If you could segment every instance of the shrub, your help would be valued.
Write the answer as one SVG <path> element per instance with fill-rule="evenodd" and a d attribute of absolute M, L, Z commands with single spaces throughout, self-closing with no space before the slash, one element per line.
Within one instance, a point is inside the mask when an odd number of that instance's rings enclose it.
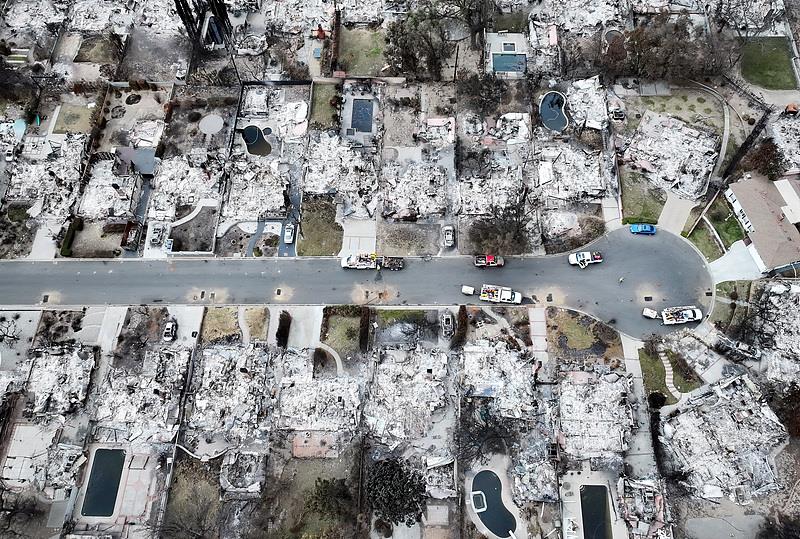
<path fill-rule="evenodd" d="M 468 317 L 466 305 L 461 305 L 459 308 L 456 319 L 456 328 L 452 338 L 451 339 L 451 348 L 460 348 L 465 343 L 468 329 Z"/>
<path fill-rule="evenodd" d="M 279 347 L 286 348 L 288 343 L 289 334 L 292 318 L 288 311 L 283 310 L 279 317 L 279 324 L 276 333 L 276 340 Z"/>
<path fill-rule="evenodd" d="M 371 313 L 369 307 L 363 306 L 361 309 L 359 343 L 360 350 L 365 353 L 367 352 L 369 343 Z"/>

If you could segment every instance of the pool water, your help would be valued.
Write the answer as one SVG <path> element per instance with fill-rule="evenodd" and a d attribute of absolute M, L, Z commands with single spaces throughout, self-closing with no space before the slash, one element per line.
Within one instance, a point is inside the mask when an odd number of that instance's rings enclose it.
<path fill-rule="evenodd" d="M 496 536 L 502 538 L 509 538 L 516 529 L 516 519 L 504 505 L 502 499 L 502 485 L 498 476 L 492 470 L 483 470 L 474 477 L 472 485 L 472 496 L 474 501 L 476 492 L 482 492 L 485 498 L 486 510 L 477 513 L 482 523 Z M 475 508 L 480 511 L 480 506 Z"/>
<path fill-rule="evenodd" d="M 97 449 L 95 453 L 81 513 L 85 516 L 96 517 L 107 517 L 113 515 L 125 460 L 125 451 L 117 449 Z"/>
<path fill-rule="evenodd" d="M 564 111 L 565 99 L 563 95 L 559 92 L 551 91 L 544 95 L 539 106 L 540 117 L 543 123 L 547 128 L 557 132 L 561 132 L 566 128 L 568 121 Z"/>
<path fill-rule="evenodd" d="M 522 54 L 492 54 L 492 64 L 494 72 L 508 72 L 523 73 L 526 69 L 526 55 Z"/>
<path fill-rule="evenodd" d="M 351 128 L 355 129 L 358 132 L 364 132 L 368 133 L 372 132 L 373 110 L 373 104 L 372 100 L 364 99 L 354 99 L 353 103 L 351 121 Z"/>
<path fill-rule="evenodd" d="M 606 487 L 602 485 L 582 485 L 580 493 L 582 519 L 585 539 L 612 539 L 611 528 L 611 524 L 609 516 L 608 499 L 608 492 Z"/>
<path fill-rule="evenodd" d="M 252 155 L 258 155 L 265 156 L 271 154 L 271 146 L 264 136 L 264 132 L 258 126 L 250 125 L 244 128 L 241 133 L 243 139 L 246 145 L 248 153 Z M 266 132 L 269 128 L 265 128 Z M 271 133 L 271 130 L 267 134 Z"/>

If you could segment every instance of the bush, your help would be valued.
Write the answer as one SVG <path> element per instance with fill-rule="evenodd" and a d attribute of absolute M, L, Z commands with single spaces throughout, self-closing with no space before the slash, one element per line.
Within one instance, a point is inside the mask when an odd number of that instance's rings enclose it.
<path fill-rule="evenodd" d="M 369 307 L 363 306 L 361 309 L 360 326 L 359 341 L 359 345 L 361 352 L 366 353 L 368 349 L 370 330 L 371 312 Z"/>
<path fill-rule="evenodd" d="M 60 249 L 60 255 L 64 257 L 72 257 L 72 252 L 71 247 L 75 237 L 76 232 L 83 230 L 83 219 L 80 217 L 75 217 L 71 222 L 62 241 Z"/>
<path fill-rule="evenodd" d="M 658 220 L 653 218 L 649 218 L 636 216 L 630 216 L 622 219 L 622 223 L 623 225 L 639 223 L 645 224 L 658 225 Z"/>
<path fill-rule="evenodd" d="M 279 317 L 279 324 L 276 333 L 276 340 L 279 347 L 286 348 L 288 343 L 289 334 L 292 318 L 288 311 L 283 310 Z"/>
<path fill-rule="evenodd" d="M 451 348 L 457 349 L 463 346 L 466 341 L 469 320 L 468 319 L 467 309 L 465 305 L 461 305 L 459 308 L 456 319 L 456 326 L 455 331 L 451 340 Z"/>

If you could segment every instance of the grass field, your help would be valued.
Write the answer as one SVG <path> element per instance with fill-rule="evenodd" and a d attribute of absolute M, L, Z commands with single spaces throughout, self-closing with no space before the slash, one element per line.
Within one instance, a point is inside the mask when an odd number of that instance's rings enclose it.
<path fill-rule="evenodd" d="M 341 226 L 335 222 L 336 208 L 332 201 L 321 199 L 302 202 L 301 233 L 297 243 L 297 253 L 301 256 L 333 256 L 338 254 L 342 246 L 343 230 Z"/>
<path fill-rule="evenodd" d="M 737 219 L 731 210 L 724 197 L 717 196 L 712 205 L 706 213 L 707 218 L 709 219 L 717 232 L 726 248 L 728 248 L 735 242 L 743 239 L 745 235 Z"/>
<path fill-rule="evenodd" d="M 335 84 L 324 84 L 314 83 L 310 121 L 311 125 L 319 126 L 323 128 L 330 127 L 334 125 L 333 115 L 337 113 L 336 108 L 331 105 L 331 99 L 337 96 L 338 92 Z"/>
<path fill-rule="evenodd" d="M 620 174 L 620 181 L 622 193 L 623 223 L 632 223 L 639 222 L 655 224 L 658 220 L 666 200 L 665 194 L 660 190 L 654 187 L 640 173 L 629 171 Z"/>
<path fill-rule="evenodd" d="M 329 317 L 328 326 L 328 330 L 322 341 L 337 351 L 343 358 L 355 354 L 359 348 L 360 322 L 360 316 L 350 317 L 351 316 L 333 315 Z"/>
<path fill-rule="evenodd" d="M 784 37 L 763 37 L 754 38 L 744 46 L 741 62 L 741 70 L 743 78 L 751 83 L 766 89 L 777 90 L 790 90 L 796 88 L 796 81 L 791 64 L 791 50 L 788 40 Z"/>
<path fill-rule="evenodd" d="M 705 222 L 701 222 L 697 226 L 694 231 L 690 234 L 688 238 L 701 252 L 709 262 L 715 260 L 721 256 L 722 256 L 722 252 L 712 234 L 708 228 Z"/>
<path fill-rule="evenodd" d="M 643 376 L 643 380 L 647 393 L 658 392 L 663 394 L 666 398 L 666 404 L 668 405 L 677 403 L 677 399 L 667 390 L 665 382 L 665 372 L 664 367 L 660 360 L 649 355 L 643 349 L 639 351 L 639 358 Z"/>
<path fill-rule="evenodd" d="M 377 76 L 386 63 L 383 53 L 385 45 L 385 35 L 383 31 L 376 31 L 364 29 L 348 29 L 342 26 L 339 54 L 339 62 L 348 75 L 359 76 Z"/>

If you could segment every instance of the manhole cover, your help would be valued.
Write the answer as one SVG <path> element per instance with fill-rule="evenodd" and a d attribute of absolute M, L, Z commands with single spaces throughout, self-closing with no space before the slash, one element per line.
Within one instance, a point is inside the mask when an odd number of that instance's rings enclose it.
<path fill-rule="evenodd" d="M 220 132 L 224 126 L 224 122 L 221 116 L 214 114 L 209 114 L 202 118 L 199 123 L 199 128 L 201 132 L 207 135 L 213 135 Z"/>

